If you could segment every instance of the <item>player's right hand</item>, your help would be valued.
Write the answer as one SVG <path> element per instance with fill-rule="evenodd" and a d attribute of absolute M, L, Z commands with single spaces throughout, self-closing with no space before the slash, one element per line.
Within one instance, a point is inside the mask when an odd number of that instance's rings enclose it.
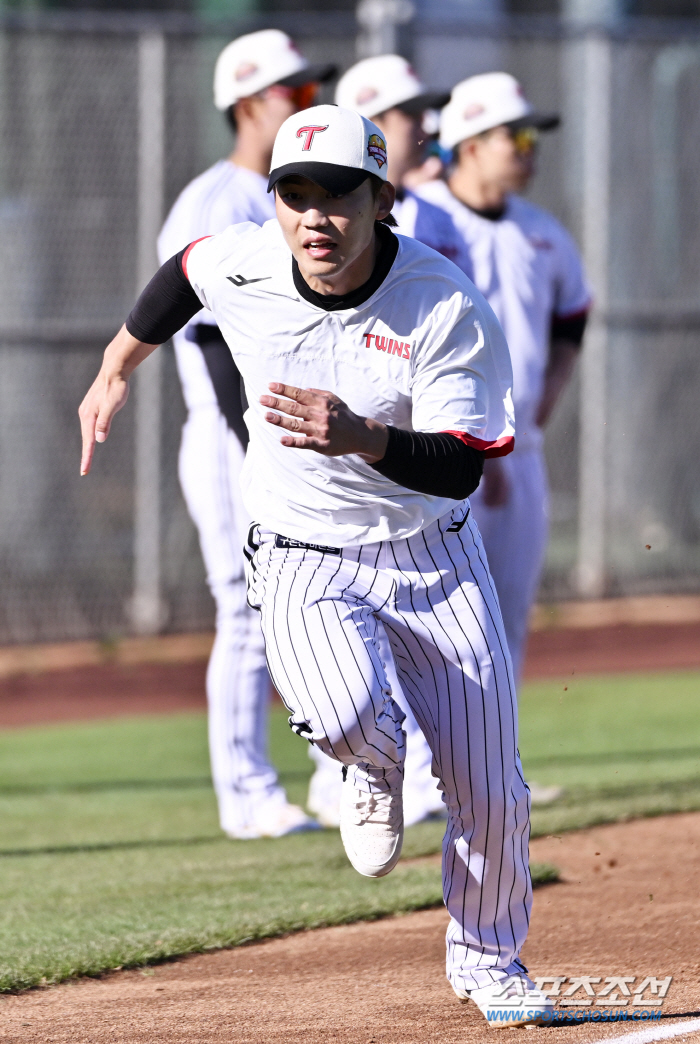
<path fill-rule="evenodd" d="M 105 351 L 102 365 L 99 374 L 85 397 L 79 409 L 82 437 L 81 475 L 87 475 L 90 470 L 96 442 L 104 442 L 109 434 L 113 417 L 127 402 L 129 391 L 128 379 L 138 364 L 154 351 L 157 346 L 144 343 L 131 335 L 124 325 Z"/>
<path fill-rule="evenodd" d="M 343 401 L 330 391 L 312 388 L 304 389 L 272 381 L 268 386 L 273 395 L 262 395 L 259 400 L 262 405 L 278 412 L 269 412 L 264 415 L 267 422 L 281 427 L 294 434 L 284 434 L 280 441 L 282 445 L 317 452 L 327 456 L 357 454 L 370 463 L 381 460 L 386 452 L 389 434 L 384 424 L 355 414 Z"/>
<path fill-rule="evenodd" d="M 81 425 L 82 441 L 82 451 L 80 471 L 81 475 L 87 475 L 90 470 L 96 442 L 104 442 L 108 436 L 113 417 L 125 404 L 128 398 L 129 390 L 128 380 L 120 376 L 110 377 L 105 373 L 104 365 L 84 399 L 78 411 Z"/>

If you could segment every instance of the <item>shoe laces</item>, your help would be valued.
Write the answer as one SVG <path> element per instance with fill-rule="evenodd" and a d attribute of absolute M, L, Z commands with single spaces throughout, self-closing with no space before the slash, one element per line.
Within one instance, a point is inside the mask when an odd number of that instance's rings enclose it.
<path fill-rule="evenodd" d="M 368 793 L 356 790 L 354 799 L 351 803 L 355 813 L 354 819 L 356 823 L 371 823 L 391 826 L 395 826 L 399 821 L 401 810 L 401 795 L 394 792 Z"/>
<path fill-rule="evenodd" d="M 504 982 L 500 982 L 495 985 L 495 992 L 498 999 L 508 1000 L 514 997 L 525 997 L 534 990 L 534 986 L 530 986 L 527 981 L 515 976 Z"/>

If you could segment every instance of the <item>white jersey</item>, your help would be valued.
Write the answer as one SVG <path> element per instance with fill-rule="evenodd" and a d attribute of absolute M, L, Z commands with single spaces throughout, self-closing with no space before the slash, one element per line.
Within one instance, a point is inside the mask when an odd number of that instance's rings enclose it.
<path fill-rule="evenodd" d="M 174 204 L 166 220 L 158 240 L 159 261 L 163 263 L 194 240 L 221 232 L 232 224 L 248 221 L 261 225 L 275 215 L 274 195 L 267 192 L 267 178 L 250 170 L 237 166 L 228 160 L 220 160 L 187 185 Z M 188 409 L 217 404 L 215 392 L 201 351 L 197 345 L 185 337 L 177 337 L 175 346 L 178 368 Z M 215 324 L 215 319 L 208 310 L 203 310 L 193 318 L 192 323 Z"/>
<path fill-rule="evenodd" d="M 535 423 L 535 416 L 543 391 L 544 377 L 549 355 L 551 325 L 553 318 L 568 318 L 586 311 L 590 303 L 590 295 L 577 248 L 571 236 L 552 215 L 518 196 L 510 196 L 505 214 L 499 221 L 484 218 L 457 200 L 443 181 L 433 181 L 420 187 L 421 196 L 448 212 L 462 235 L 471 255 L 475 282 L 493 309 L 504 330 L 510 351 L 513 369 L 513 394 L 517 427 L 516 451 L 542 447 L 543 433 Z"/>
<path fill-rule="evenodd" d="M 473 280 L 473 268 L 470 254 L 462 237 L 449 214 L 409 190 L 404 190 L 401 198 L 396 200 L 391 213 L 398 223 L 396 232 L 417 239 L 452 261 Z"/>
<path fill-rule="evenodd" d="M 280 430 L 263 420 L 266 410 L 258 404 L 270 381 L 328 389 L 341 397 L 355 412 L 407 430 L 461 432 L 473 446 L 497 454 L 509 452 L 514 436 L 509 354 L 501 328 L 483 297 L 454 265 L 419 242 L 399 235 L 398 253 L 384 281 L 364 303 L 330 312 L 306 300 L 295 287 L 291 253 L 275 220 L 259 228 L 251 224 L 233 226 L 220 235 L 195 243 L 185 260 L 188 279 L 204 305 L 212 311 L 244 379 L 249 408 L 245 417 L 251 438 L 242 476 L 244 503 L 252 518 L 276 532 L 302 541 L 341 547 L 412 536 L 452 509 L 454 500 L 426 495 L 397 486 L 356 455 L 333 457 L 280 445 Z"/>

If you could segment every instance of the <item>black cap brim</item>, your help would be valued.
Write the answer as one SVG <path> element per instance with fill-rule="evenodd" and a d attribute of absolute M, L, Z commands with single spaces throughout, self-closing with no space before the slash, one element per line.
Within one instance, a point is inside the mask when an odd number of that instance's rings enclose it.
<path fill-rule="evenodd" d="M 287 164 L 272 171 L 269 176 L 268 187 L 268 193 L 282 179 L 293 175 L 306 178 L 334 195 L 342 195 L 353 191 L 370 175 L 369 171 L 338 165 L 319 162 L 300 162 Z"/>
<path fill-rule="evenodd" d="M 394 107 L 399 109 L 411 116 L 418 116 L 427 110 L 431 109 L 440 110 L 450 101 L 450 92 L 426 92 L 399 104 Z"/>
<path fill-rule="evenodd" d="M 338 70 L 336 64 L 312 64 L 301 70 L 276 82 L 282 86 L 295 87 L 299 87 L 311 83 L 325 83 L 336 76 Z"/>
<path fill-rule="evenodd" d="M 556 129 L 561 124 L 561 118 L 559 114 L 549 113 L 540 113 L 536 112 L 529 115 L 508 123 L 508 126 L 516 130 L 525 127 L 534 127 L 541 131 L 548 131 Z"/>

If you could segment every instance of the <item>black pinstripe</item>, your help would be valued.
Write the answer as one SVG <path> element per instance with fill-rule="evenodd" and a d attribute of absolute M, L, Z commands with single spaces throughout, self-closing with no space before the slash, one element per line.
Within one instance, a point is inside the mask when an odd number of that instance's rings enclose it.
<path fill-rule="evenodd" d="M 349 767 L 356 784 L 366 790 L 394 785 L 403 755 L 400 711 L 387 692 L 387 682 L 377 649 L 377 620 L 387 631 L 402 686 L 431 747 L 449 814 L 443 850 L 443 892 L 451 917 L 447 940 L 448 975 L 459 989 L 474 989 L 519 968 L 517 957 L 527 932 L 531 894 L 527 861 L 529 802 L 517 755 L 517 711 L 510 665 L 496 596 L 491 584 L 477 529 L 462 505 L 412 538 L 343 549 L 339 557 L 302 549 L 283 551 L 273 548 L 272 534 L 264 534 L 255 557 L 254 601 L 262 610 L 271 663 L 296 729 L 303 723 L 305 736 Z"/>
<path fill-rule="evenodd" d="M 450 743 L 450 765 L 454 782 L 455 795 L 458 807 L 458 819 L 464 828 L 463 810 L 457 783 L 457 773 L 455 763 L 455 745 Z M 446 863 L 447 876 L 445 896 L 446 906 L 450 907 L 450 897 L 452 893 L 456 864 L 453 856 L 452 861 Z M 427 583 L 421 571 L 417 567 L 414 553 L 408 541 L 408 551 L 412 562 L 426 589 L 426 600 L 439 626 L 440 622 L 427 594 Z M 472 760 L 470 755 L 468 759 L 468 771 L 470 802 L 471 819 L 474 824 L 476 820 L 474 812 L 472 774 Z M 468 721 L 466 684 L 463 661 L 457 656 L 460 666 L 464 701 L 465 725 Z M 470 876 L 471 866 L 471 848 L 475 827 L 471 831 L 469 839 L 469 855 L 466 867 L 467 882 Z M 449 737 L 453 736 L 455 731 L 455 724 L 452 714 L 452 700 L 447 703 L 450 717 L 449 728 Z M 466 901 L 467 897 L 465 888 L 462 895 L 461 923 L 464 924 L 466 917 Z M 479 945 L 483 946 L 480 923 L 480 910 L 476 920 L 476 929 L 479 936 Z M 440 654 L 445 667 L 446 679 L 446 688 L 449 692 L 448 669 L 444 656 Z M 469 647 L 478 672 L 478 664 L 470 642 Z M 479 681 L 481 697 L 483 703 L 483 687 L 480 676 Z M 445 632 L 456 654 L 457 648 Z M 438 648 L 437 642 L 430 630 L 436 650 Z M 425 535 L 421 534 L 422 540 L 425 544 Z M 413 596 L 411 592 L 411 603 L 413 607 Z M 441 776 L 445 775 L 441 770 Z"/>
<path fill-rule="evenodd" d="M 440 525 L 439 519 L 436 524 L 441 535 L 441 541 L 447 557 L 456 573 L 456 564 L 445 541 L 445 535 Z M 485 643 L 487 643 L 486 636 L 476 614 L 473 612 L 473 608 L 465 595 L 465 600 L 469 608 L 472 612 L 473 622 L 475 623 L 483 638 Z M 503 747 L 503 740 L 500 705 L 497 698 L 497 705 L 499 708 L 499 733 L 500 743 L 499 747 L 502 757 Z M 489 648 L 489 654 L 491 663 L 494 673 L 497 695 L 498 697 L 498 675 L 493 658 L 492 652 Z M 488 835 L 490 828 L 490 792 L 489 794 L 489 816 L 487 822 L 487 848 L 488 846 Z M 485 761 L 487 769 L 486 775 L 488 780 L 488 749 L 485 749 Z M 499 887 L 496 892 L 500 894 L 500 872 L 502 868 L 503 859 L 501 857 L 501 865 L 499 871 Z M 455 621 L 459 623 L 458 618 L 453 605 L 450 606 L 455 618 Z M 484 694 L 483 685 L 480 678 L 480 682 L 482 697 L 482 704 L 483 706 Z M 459 625 L 465 636 L 468 639 L 466 632 L 463 627 Z M 504 805 L 505 807 L 505 786 L 503 786 L 503 791 Z M 515 934 L 513 930 L 511 933 L 514 944 L 515 942 Z M 504 834 L 504 824 L 501 831 Z M 479 920 L 481 915 L 481 909 L 480 911 Z M 471 570 L 473 576 L 473 571 Z"/>

